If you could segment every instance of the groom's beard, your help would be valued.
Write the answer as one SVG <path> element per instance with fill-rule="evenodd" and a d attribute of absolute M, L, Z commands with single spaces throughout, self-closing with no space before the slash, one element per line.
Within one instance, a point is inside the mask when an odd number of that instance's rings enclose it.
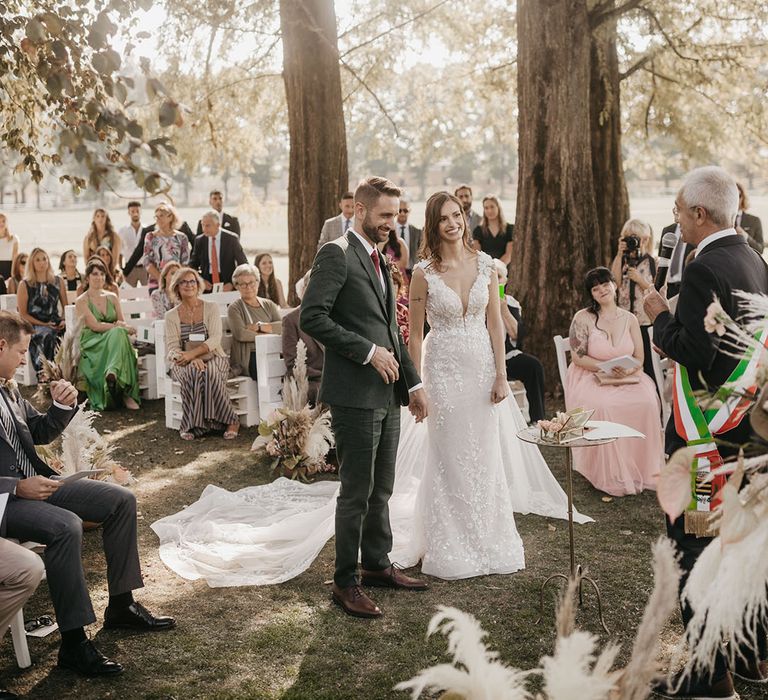
<path fill-rule="evenodd" d="M 367 215 L 366 216 L 361 224 L 362 231 L 368 239 L 374 243 L 374 244 L 383 242 L 389 237 L 389 229 L 384 230 L 373 225 Z"/>

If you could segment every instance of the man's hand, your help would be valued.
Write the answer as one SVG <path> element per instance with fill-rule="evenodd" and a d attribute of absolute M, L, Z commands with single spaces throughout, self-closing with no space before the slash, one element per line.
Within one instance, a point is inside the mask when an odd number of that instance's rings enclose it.
<path fill-rule="evenodd" d="M 52 400 L 62 405 L 74 407 L 77 402 L 78 391 L 72 384 L 64 379 L 50 382 L 50 391 Z"/>
<path fill-rule="evenodd" d="M 735 230 L 740 235 L 746 239 L 748 238 L 748 234 L 741 226 L 737 226 Z"/>
<path fill-rule="evenodd" d="M 39 475 L 19 480 L 16 487 L 16 497 L 31 500 L 45 500 L 61 487 L 62 483 Z"/>
<path fill-rule="evenodd" d="M 399 376 L 399 369 L 398 364 L 393 353 L 383 347 L 377 346 L 370 363 L 383 379 L 386 384 L 390 384 L 396 382 Z"/>
<path fill-rule="evenodd" d="M 422 422 L 428 415 L 427 398 L 424 389 L 418 389 L 410 393 L 408 408 L 411 413 L 414 417 L 417 423 Z"/>
<path fill-rule="evenodd" d="M 668 302 L 659 292 L 652 288 L 645 295 L 643 303 L 644 309 L 650 320 L 653 323 L 658 315 L 665 311 L 669 311 L 670 309 Z"/>

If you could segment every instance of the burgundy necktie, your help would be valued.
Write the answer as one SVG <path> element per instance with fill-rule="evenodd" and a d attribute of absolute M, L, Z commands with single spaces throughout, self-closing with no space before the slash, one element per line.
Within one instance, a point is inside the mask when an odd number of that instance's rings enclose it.
<path fill-rule="evenodd" d="M 380 277 L 380 262 L 378 254 L 376 250 L 374 249 L 371 254 L 371 258 L 375 268 L 378 276 Z"/>

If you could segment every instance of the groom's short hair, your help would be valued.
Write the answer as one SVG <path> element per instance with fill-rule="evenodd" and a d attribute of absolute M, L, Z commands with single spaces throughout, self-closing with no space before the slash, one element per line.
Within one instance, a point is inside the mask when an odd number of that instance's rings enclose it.
<path fill-rule="evenodd" d="M 361 181 L 356 188 L 354 195 L 355 202 L 360 202 L 367 208 L 373 207 L 381 196 L 401 197 L 401 190 L 394 183 L 386 178 L 375 176 L 371 176 Z"/>
<path fill-rule="evenodd" d="M 9 345 L 13 345 L 19 341 L 22 334 L 27 335 L 33 335 L 34 329 L 30 323 L 23 319 L 16 313 L 5 311 L 0 311 L 0 339 L 5 339 Z"/>

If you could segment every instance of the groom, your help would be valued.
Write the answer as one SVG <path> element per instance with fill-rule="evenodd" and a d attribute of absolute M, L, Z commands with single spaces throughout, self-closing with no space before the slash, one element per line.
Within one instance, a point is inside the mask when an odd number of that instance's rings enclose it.
<path fill-rule="evenodd" d="M 300 318 L 301 329 L 325 346 L 325 358 L 319 400 L 330 405 L 339 463 L 341 486 L 336 508 L 335 530 L 336 558 L 332 598 L 348 614 L 359 617 L 380 617 L 382 612 L 360 587 L 357 575 L 358 552 L 361 556 L 363 585 L 422 590 L 428 585 L 403 573 L 388 560 L 392 544 L 388 504 L 393 489 L 400 424 L 400 405 L 407 405 L 418 423 L 427 416 L 426 395 L 397 327 L 395 294 L 385 260 L 376 246 L 387 239 L 398 212 L 400 190 L 386 178 L 371 177 L 361 182 L 354 194 L 354 226 L 344 236 L 326 244 L 318 251 L 304 298 Z"/>

